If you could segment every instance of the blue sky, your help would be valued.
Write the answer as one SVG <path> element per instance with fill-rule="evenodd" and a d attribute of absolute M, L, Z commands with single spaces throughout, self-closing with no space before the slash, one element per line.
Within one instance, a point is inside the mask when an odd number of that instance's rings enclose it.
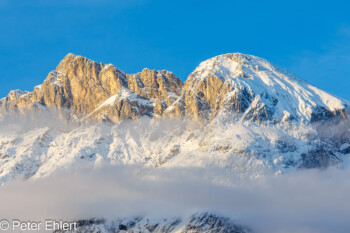
<path fill-rule="evenodd" d="M 0 0 L 0 96 L 4 96 L 12 89 L 32 90 L 34 86 L 42 83 L 49 71 L 53 70 L 62 58 L 70 52 L 106 63 L 112 63 L 128 73 L 140 72 L 145 66 L 152 69 L 167 69 L 183 80 L 202 61 L 220 54 L 232 52 L 240 52 L 260 56 L 294 73 L 301 78 L 325 90 L 343 98 L 350 99 L 350 3 L 346 1 L 310 1 L 306 0 L 282 1 L 254 1 L 218 0 L 214 1 L 180 0 L 175 1 L 159 0 L 30 0 Z"/>

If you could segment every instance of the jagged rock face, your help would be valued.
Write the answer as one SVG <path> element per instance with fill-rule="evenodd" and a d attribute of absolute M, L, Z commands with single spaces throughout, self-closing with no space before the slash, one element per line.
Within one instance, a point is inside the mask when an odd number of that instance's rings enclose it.
<path fill-rule="evenodd" d="M 21 90 L 12 90 L 8 95 L 8 96 L 2 99 L 1 98 L 0 105 L 1 111 L 2 113 L 9 112 L 17 114 L 21 112 L 23 107 L 23 106 L 27 106 L 31 103 L 29 101 L 32 95 L 32 93 L 20 91 Z"/>
<path fill-rule="evenodd" d="M 237 117 L 244 120 L 250 120 L 261 123 L 266 122 L 274 123 L 296 121 L 311 123 L 328 120 L 332 118 L 346 118 L 349 104 L 297 78 L 288 72 L 262 59 L 254 56 L 235 53 L 218 56 L 203 62 L 190 74 L 184 85 L 173 73 L 165 70 L 159 71 L 145 69 L 141 72 L 134 74 L 126 74 L 114 66 L 95 62 L 80 56 L 69 54 L 60 62 L 55 71 L 50 72 L 43 84 L 34 88 L 34 92 L 11 91 L 8 96 L 0 100 L 0 114 L 12 113 L 25 115 L 28 110 L 35 111 L 50 108 L 62 110 L 60 115 L 84 121 L 109 121 L 116 122 L 126 119 L 135 119 L 142 116 L 157 117 L 166 116 L 170 118 L 188 116 L 204 123 L 211 121 L 221 114 L 228 114 L 231 118 L 233 113 Z"/>
<path fill-rule="evenodd" d="M 122 87 L 126 85 L 126 78 L 124 74 L 114 66 L 99 64 L 88 59 L 70 54 L 66 56 L 64 60 L 57 66 L 56 70 L 61 73 L 61 76 L 56 79 L 53 83 L 58 82 L 56 86 L 62 85 L 67 102 L 67 103 L 61 107 L 67 107 L 76 115 L 80 118 L 91 112 L 112 95 L 119 92 Z M 60 107 L 61 102 L 54 101 L 52 104 L 56 104 Z M 49 99 L 47 104 L 45 101 L 46 106 L 47 105 L 51 104 Z M 48 95 L 50 96 L 54 96 L 53 92 Z M 44 91 L 45 94 L 48 93 Z"/>
<path fill-rule="evenodd" d="M 121 71 L 113 65 L 106 65 L 92 61 L 84 57 L 68 54 L 59 64 L 55 71 L 50 72 L 42 85 L 35 87 L 34 92 L 11 91 L 9 95 L 0 101 L 0 112 L 11 113 L 26 115 L 29 110 L 37 109 L 54 108 L 65 110 L 69 110 L 71 116 L 75 116 L 80 119 L 101 121 L 106 119 L 115 122 L 125 119 L 133 119 L 145 115 L 151 116 L 158 115 L 162 115 L 165 109 L 177 99 L 181 92 L 182 83 L 180 79 L 176 78 L 174 74 L 168 71 L 158 71 L 145 69 L 141 72 L 136 74 L 128 75 Z"/>
<path fill-rule="evenodd" d="M 112 94 L 118 92 L 126 82 L 126 78 L 124 74 L 114 66 L 100 64 L 79 56 L 74 56 L 73 54 L 69 54 L 60 62 L 55 71 L 50 72 L 48 76 L 45 80 L 42 85 L 36 87 L 32 93 L 19 93 L 18 98 L 10 98 L 6 97 L 6 102 L 10 105 L 16 106 L 23 114 L 27 110 L 32 108 L 32 105 L 40 105 L 44 107 L 54 107 L 60 109 L 69 109 L 71 113 L 80 118 L 91 112 Z M 5 107 L 5 110 L 11 111 L 11 109 Z"/>
<path fill-rule="evenodd" d="M 178 99 L 181 94 L 183 85 L 180 79 L 176 78 L 174 74 L 165 70 L 159 71 L 144 69 L 142 72 L 135 74 L 128 75 L 128 88 L 133 92 L 138 95 L 150 99 L 154 103 L 154 107 L 153 112 L 158 115 L 162 115 L 165 109 Z"/>
<path fill-rule="evenodd" d="M 142 116 L 147 116 L 152 117 L 155 110 L 154 103 L 148 99 L 144 97 L 137 95 L 124 87 L 118 94 L 114 95 L 109 98 L 102 104 L 90 114 L 88 116 L 88 120 L 103 121 L 112 122 L 116 122 L 127 119 L 136 119 Z"/>

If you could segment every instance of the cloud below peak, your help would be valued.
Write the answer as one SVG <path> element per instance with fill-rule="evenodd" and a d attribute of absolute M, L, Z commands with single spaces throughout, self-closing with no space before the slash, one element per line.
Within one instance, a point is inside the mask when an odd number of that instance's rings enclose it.
<path fill-rule="evenodd" d="M 230 217 L 239 223 L 247 225 L 254 229 L 258 233 L 287 233 L 292 232 L 303 233 L 308 232 L 329 233 L 333 232 L 342 233 L 348 232 L 349 227 L 350 207 L 348 200 L 350 192 L 350 169 L 344 170 L 332 168 L 325 171 L 313 170 L 302 171 L 285 175 L 273 176 L 266 176 L 254 179 L 249 179 L 228 185 L 223 185 L 213 181 L 220 171 L 214 169 L 186 168 L 143 168 L 139 166 L 108 166 L 88 170 L 64 171 L 50 177 L 22 182 L 18 181 L 7 184 L 0 189 L 0 199 L 5 200 L 0 211 L 1 217 L 33 219 L 62 218 L 69 220 L 96 217 L 103 217 L 109 219 L 139 215 L 183 216 L 202 211 L 211 211 Z M 231 174 L 233 182 L 235 175 Z"/>

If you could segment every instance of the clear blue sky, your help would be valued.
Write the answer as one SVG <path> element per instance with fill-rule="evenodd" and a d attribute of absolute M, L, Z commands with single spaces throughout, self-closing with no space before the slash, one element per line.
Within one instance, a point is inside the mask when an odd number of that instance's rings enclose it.
<path fill-rule="evenodd" d="M 350 1 L 320 1 L 297 0 L 291 1 L 217 0 L 213 1 L 181 0 L 174 1 L 158 0 L 0 0 L 0 97 L 4 96 L 12 89 L 32 90 L 34 86 L 42 83 L 49 71 L 53 70 L 62 58 L 70 52 L 106 63 L 112 63 L 126 72 L 131 73 L 140 71 L 145 67 L 153 69 L 167 69 L 172 71 L 184 81 L 188 75 L 201 61 L 220 54 L 232 52 L 240 52 L 260 56 L 294 73 L 303 79 L 327 91 L 344 98 L 350 99 Z"/>

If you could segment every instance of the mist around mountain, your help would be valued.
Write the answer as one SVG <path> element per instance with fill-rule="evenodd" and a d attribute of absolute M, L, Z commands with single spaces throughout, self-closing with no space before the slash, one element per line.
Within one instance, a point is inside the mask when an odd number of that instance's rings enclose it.
<path fill-rule="evenodd" d="M 319 89 L 263 59 L 249 55 L 236 53 L 217 56 L 201 63 L 189 76 L 184 83 L 171 72 L 146 69 L 136 74 L 127 74 L 114 66 L 95 62 L 69 53 L 40 85 L 31 92 L 15 90 L 0 100 L 0 200 L 9 200 L 2 206 L 0 214 L 8 218 L 39 219 L 48 218 L 80 221 L 79 232 L 239 232 L 347 232 L 350 213 L 347 203 L 350 143 L 349 102 Z"/>

